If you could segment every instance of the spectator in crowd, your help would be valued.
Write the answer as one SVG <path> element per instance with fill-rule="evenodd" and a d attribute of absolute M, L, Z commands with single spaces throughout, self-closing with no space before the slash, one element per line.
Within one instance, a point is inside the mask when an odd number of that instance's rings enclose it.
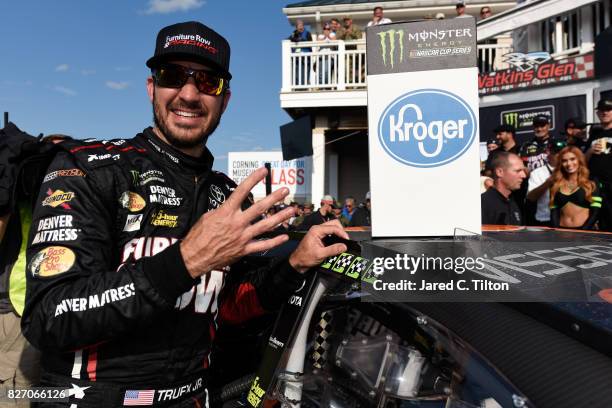
<path fill-rule="evenodd" d="M 336 206 L 335 201 L 333 197 L 329 195 L 325 195 L 321 200 L 319 210 L 305 217 L 303 221 L 299 226 L 298 230 L 306 231 L 310 229 L 313 225 L 319 225 L 331 220 L 335 219 L 332 209 Z"/>
<path fill-rule="evenodd" d="M 494 129 L 496 144 L 490 146 L 492 147 L 495 146 L 503 151 L 512 153 L 517 154 L 519 153 L 519 147 L 515 140 L 515 130 L 514 126 L 507 124 L 502 124 Z M 489 145 L 486 147 L 489 149 Z M 490 151 L 494 149 L 489 150 Z"/>
<path fill-rule="evenodd" d="M 495 138 L 493 138 L 486 141 L 486 145 L 487 151 L 489 154 L 494 151 L 498 150 L 500 146 L 500 142 Z"/>
<path fill-rule="evenodd" d="M 458 2 L 456 5 L 456 14 L 457 14 L 455 18 L 464 18 L 473 17 L 470 15 L 465 13 L 466 11 L 466 7 L 464 3 L 462 2 Z"/>
<path fill-rule="evenodd" d="M 550 149 L 551 136 L 550 131 L 550 122 L 548 116 L 544 115 L 538 115 L 533 118 L 534 138 L 522 145 L 519 154 L 529 171 L 533 170 L 544 165 L 548 162 L 548 156 Z"/>
<path fill-rule="evenodd" d="M 384 15 L 383 8 L 379 6 L 378 6 L 374 8 L 373 13 L 373 18 L 369 23 L 368 21 L 367 27 L 375 26 L 377 25 L 388 24 L 392 22 L 389 18 L 385 18 Z"/>
<path fill-rule="evenodd" d="M 608 98 L 599 100 L 596 111 L 600 124 L 596 127 L 591 127 L 591 145 L 586 154 L 591 175 L 601 186 L 601 191 L 604 203 L 600 218 L 600 230 L 612 231 L 612 155 L 610 147 L 612 143 L 612 99 Z"/>
<path fill-rule="evenodd" d="M 339 38 L 346 41 L 354 40 L 358 40 L 362 38 L 362 33 L 360 29 L 353 25 L 352 17 L 348 16 L 343 17 L 344 28 Z"/>
<path fill-rule="evenodd" d="M 338 18 L 333 18 L 330 20 L 331 30 L 333 34 L 334 34 L 336 38 L 341 38 L 343 33 L 342 27 L 340 22 Z"/>
<path fill-rule="evenodd" d="M 350 221 L 352 217 L 352 216 L 356 210 L 356 203 L 354 198 L 349 196 L 345 199 L 345 203 L 342 209 L 342 214 Z"/>
<path fill-rule="evenodd" d="M 512 191 L 518 190 L 526 177 L 524 165 L 520 158 L 516 154 L 499 151 L 493 157 L 490 164 L 494 182 L 493 187 L 488 189 L 485 193 L 481 195 L 482 224 L 508 225 L 523 225 L 521 210 L 511 195 Z"/>
<path fill-rule="evenodd" d="M 312 214 L 314 211 L 314 204 L 310 203 L 306 203 L 304 206 L 303 213 L 304 216 L 308 216 Z"/>
<path fill-rule="evenodd" d="M 479 72 L 482 73 L 490 72 L 495 70 L 496 51 L 494 47 L 489 49 L 484 49 L 482 55 L 480 59 L 479 68 Z M 488 6 L 483 6 L 480 11 L 480 20 L 484 20 L 492 15 L 491 8 Z M 497 44 L 497 39 L 493 38 L 489 38 L 478 42 L 481 44 L 486 44 L 488 45 Z"/>
<path fill-rule="evenodd" d="M 332 83 L 332 74 L 334 67 L 334 62 L 331 53 L 331 48 L 328 46 L 321 46 L 319 49 L 320 53 L 316 58 L 316 65 L 318 72 L 318 85 L 328 85 Z M 322 33 L 317 36 L 317 41 L 322 42 L 336 41 L 336 35 L 332 32 L 330 23 L 324 23 Z"/>
<path fill-rule="evenodd" d="M 291 217 L 288 221 L 288 223 L 290 227 L 295 227 L 294 223 L 298 217 L 300 217 L 303 213 L 303 207 L 300 206 L 298 202 L 294 201 L 293 200 L 290 204 L 290 205 L 294 210 L 294 216 Z"/>
<path fill-rule="evenodd" d="M 343 214 L 343 209 L 339 202 L 336 202 L 335 206 L 333 208 L 333 213 L 336 219 L 338 219 L 343 227 L 347 227 L 348 226 L 350 222 L 348 218 Z"/>
<path fill-rule="evenodd" d="M 557 140 L 552 143 L 552 149 L 550 154 L 548 163 L 536 169 L 530 173 L 528 183 L 528 191 L 526 197 L 529 202 L 536 203 L 536 208 L 534 216 L 535 222 L 530 223 L 542 226 L 550 226 L 550 189 L 553 184 L 553 179 L 552 174 L 558 162 L 558 152 L 566 146 L 566 142 L 561 140 Z"/>
<path fill-rule="evenodd" d="M 366 192 L 365 201 L 364 205 L 358 207 L 352 215 L 351 220 L 349 224 L 350 227 L 365 226 L 371 226 L 371 199 L 370 192 Z"/>
<path fill-rule="evenodd" d="M 564 133 L 567 139 L 567 144 L 578 147 L 583 153 L 587 151 L 588 145 L 588 136 L 586 130 L 587 125 L 581 118 L 576 117 L 566 120 L 564 128 Z"/>
<path fill-rule="evenodd" d="M 437 13 L 436 12 L 435 19 L 441 20 L 445 19 L 445 14 L 441 12 Z"/>
<path fill-rule="evenodd" d="M 300 206 L 300 212 L 299 214 L 296 218 L 291 225 L 293 230 L 294 229 L 299 229 L 300 224 L 304 221 L 305 218 L 311 214 L 312 214 L 314 207 L 312 203 L 306 203 L 302 206 Z"/>
<path fill-rule="evenodd" d="M 299 58 L 299 63 L 294 65 L 294 77 L 297 85 L 307 85 L 310 81 L 310 56 Z M 313 39 L 311 33 L 305 29 L 304 22 L 301 20 L 296 20 L 296 28 L 289 38 L 290 41 L 298 43 L 312 41 Z M 293 49 L 293 52 L 298 53 L 312 52 L 312 47 L 301 47 Z"/>
<path fill-rule="evenodd" d="M 492 12 L 490 7 L 488 6 L 483 6 L 480 11 L 480 20 L 483 20 L 492 16 Z"/>
<path fill-rule="evenodd" d="M 602 199 L 599 193 L 596 183 L 589 179 L 589 170 L 584 156 L 580 149 L 574 146 L 567 146 L 558 153 L 558 164 L 553 173 L 550 191 L 551 226 L 555 227 L 585 229 L 595 229 L 602 203 Z"/>

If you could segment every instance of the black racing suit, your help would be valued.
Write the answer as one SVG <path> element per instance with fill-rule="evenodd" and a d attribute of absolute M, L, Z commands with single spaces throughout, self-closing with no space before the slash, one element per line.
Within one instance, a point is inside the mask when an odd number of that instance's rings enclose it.
<path fill-rule="evenodd" d="M 219 207 L 235 188 L 235 183 L 225 175 L 211 170 L 213 158 L 209 151 L 198 161 L 164 143 L 148 128 L 131 140 L 62 142 L 63 150 L 56 156 L 46 175 L 35 207 L 29 240 L 27 273 L 28 281 L 26 305 L 22 325 L 25 337 L 42 352 L 43 384 L 47 386 L 89 386 L 80 397 L 76 391 L 66 406 L 82 407 L 121 406 L 143 401 L 147 404 L 191 406 L 200 398 L 200 406 L 206 406 L 207 392 L 206 388 L 211 346 L 219 323 L 237 323 L 276 309 L 302 282 L 301 275 L 291 268 L 286 259 L 275 259 L 262 267 L 252 268 L 246 258 L 223 271 L 213 271 L 198 279 L 190 278 L 181 256 L 178 242 L 203 213 Z"/>

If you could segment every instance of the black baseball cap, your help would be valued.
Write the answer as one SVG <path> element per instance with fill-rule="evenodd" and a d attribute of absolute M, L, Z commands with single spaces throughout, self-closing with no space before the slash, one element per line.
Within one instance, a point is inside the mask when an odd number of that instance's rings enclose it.
<path fill-rule="evenodd" d="M 565 123 L 564 127 L 565 129 L 572 128 L 583 129 L 587 127 L 587 125 L 582 119 L 578 117 L 573 117 L 575 118 L 569 118 Z"/>
<path fill-rule="evenodd" d="M 544 115 L 538 115 L 533 118 L 533 125 L 542 124 L 549 124 L 550 122 L 550 120 L 548 116 Z"/>
<path fill-rule="evenodd" d="M 199 22 L 191 21 L 172 25 L 162 28 L 157 35 L 156 44 L 154 55 L 145 64 L 150 68 L 157 68 L 160 64 L 173 60 L 185 60 L 203 64 L 211 67 L 226 79 L 232 79 L 229 71 L 230 57 L 230 46 L 226 39 L 215 31 Z"/>
<path fill-rule="evenodd" d="M 612 99 L 606 98 L 599 100 L 596 109 L 599 110 L 612 110 Z"/>
<path fill-rule="evenodd" d="M 496 127 L 493 131 L 496 134 L 502 132 L 510 132 L 513 134 L 515 134 L 515 127 L 509 124 L 505 124 L 505 123 Z"/>

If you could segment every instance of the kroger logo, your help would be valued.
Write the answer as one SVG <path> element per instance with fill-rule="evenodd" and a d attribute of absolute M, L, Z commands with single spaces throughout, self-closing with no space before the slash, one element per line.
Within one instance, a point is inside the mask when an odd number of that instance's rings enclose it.
<path fill-rule="evenodd" d="M 434 89 L 425 89 L 408 93 L 396 99 L 385 109 L 378 123 L 378 132 L 380 141 L 386 152 L 401 163 L 416 167 L 435 167 L 449 163 L 461 156 L 468 148 L 474 139 L 476 131 L 476 124 L 475 115 L 465 101 L 453 94 L 446 91 Z"/>

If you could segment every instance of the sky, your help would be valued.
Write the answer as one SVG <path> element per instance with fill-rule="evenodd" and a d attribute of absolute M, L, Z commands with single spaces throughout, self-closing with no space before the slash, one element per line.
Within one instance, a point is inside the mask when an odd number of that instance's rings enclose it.
<path fill-rule="evenodd" d="M 144 62 L 153 55 L 156 35 L 162 27 L 179 22 L 197 20 L 209 26 L 227 38 L 231 46 L 232 97 L 219 127 L 207 143 L 215 158 L 215 169 L 227 172 L 227 152 L 232 151 L 280 150 L 279 126 L 292 120 L 280 107 L 279 94 L 281 83 L 281 41 L 290 35 L 292 28 L 282 10 L 291 0 L 104 0 L 21 0 L 1 2 L 0 13 L 3 17 L 0 27 L 0 112 L 9 112 L 10 120 L 23 130 L 33 135 L 62 133 L 78 138 L 130 138 L 152 124 L 152 109 L 146 93 L 145 81 L 150 72 Z"/>

